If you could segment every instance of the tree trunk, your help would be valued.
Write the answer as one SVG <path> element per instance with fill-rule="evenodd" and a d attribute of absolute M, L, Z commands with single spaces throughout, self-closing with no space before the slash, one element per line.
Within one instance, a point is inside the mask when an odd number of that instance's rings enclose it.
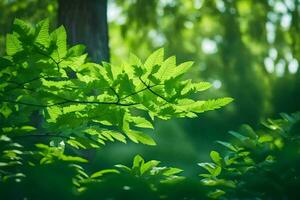
<path fill-rule="evenodd" d="M 99 62 L 104 61 L 109 62 L 108 30 L 107 15 L 107 0 L 59 0 L 58 13 L 58 23 L 64 25 L 67 31 L 68 35 L 68 40 L 69 44 L 83 44 L 87 46 L 87 50 L 91 58 L 95 62 Z"/>

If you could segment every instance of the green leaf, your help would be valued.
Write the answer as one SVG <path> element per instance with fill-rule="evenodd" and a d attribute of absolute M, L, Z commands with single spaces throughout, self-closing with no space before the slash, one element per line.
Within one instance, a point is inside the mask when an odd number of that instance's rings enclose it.
<path fill-rule="evenodd" d="M 132 53 L 130 53 L 129 57 L 129 61 L 130 65 L 132 65 L 141 66 L 142 64 L 141 60 L 134 54 Z"/>
<path fill-rule="evenodd" d="M 84 45 L 78 44 L 74 46 L 73 45 L 70 49 L 69 47 L 67 55 L 69 57 L 73 57 L 82 56 L 80 55 L 84 54 L 86 47 Z"/>
<path fill-rule="evenodd" d="M 191 67 L 194 63 L 195 62 L 187 61 L 189 62 L 185 62 L 176 67 L 175 68 L 173 71 L 172 75 L 170 76 L 175 77 L 176 77 L 181 75 L 187 72 Z"/>
<path fill-rule="evenodd" d="M 143 175 L 145 173 L 149 172 L 152 168 L 157 166 L 157 165 L 161 162 L 156 160 L 152 160 L 150 161 L 149 161 L 145 163 L 141 166 L 141 175 Z"/>
<path fill-rule="evenodd" d="M 134 123 L 134 126 L 142 128 L 145 128 L 154 129 L 154 128 L 151 122 L 146 119 L 142 117 L 136 116 L 132 116 L 129 118 L 130 122 Z"/>
<path fill-rule="evenodd" d="M 229 135 L 230 134 L 235 137 L 239 140 L 242 141 L 249 140 L 249 137 L 247 137 L 243 135 L 240 134 L 240 133 L 233 131 L 229 131 Z"/>
<path fill-rule="evenodd" d="M 251 127 L 252 126 L 246 125 L 248 124 L 243 124 L 240 128 L 240 132 L 244 135 L 246 135 L 253 139 L 258 139 L 258 136 L 255 132 Z"/>
<path fill-rule="evenodd" d="M 55 49 L 54 54 L 57 61 L 57 62 L 61 62 L 59 61 L 66 56 L 67 52 L 67 37 L 65 28 L 62 26 L 61 26 L 54 31 L 53 31 L 51 35 L 56 45 L 57 49 Z"/>
<path fill-rule="evenodd" d="M 264 134 L 266 135 L 261 135 L 258 140 L 260 144 L 261 143 L 265 143 L 270 142 L 274 140 L 274 137 L 272 135 L 268 135 Z"/>
<path fill-rule="evenodd" d="M 122 128 L 125 133 L 132 141 L 136 143 L 140 142 L 144 144 L 151 145 L 156 145 L 155 141 L 148 135 L 145 133 L 138 131 L 130 129 L 129 122 L 131 121 L 130 117 L 132 117 L 128 114 L 125 114 L 123 120 L 123 126 Z"/>
<path fill-rule="evenodd" d="M 144 144 L 151 145 L 156 145 L 156 142 L 148 135 L 142 132 L 133 130 L 130 130 L 126 132 L 127 135 L 132 141 L 137 143 L 140 142 Z"/>
<path fill-rule="evenodd" d="M 29 132 L 36 130 L 36 128 L 32 126 L 24 126 L 20 127 L 21 132 L 22 131 Z"/>
<path fill-rule="evenodd" d="M 218 189 L 217 189 L 214 191 L 209 193 L 208 196 L 210 198 L 215 199 L 219 199 L 220 197 L 225 195 L 227 193 L 225 191 Z"/>
<path fill-rule="evenodd" d="M 144 159 L 139 155 L 137 155 L 134 157 L 132 169 L 136 168 L 139 169 L 140 169 L 143 164 L 144 164 Z"/>
<path fill-rule="evenodd" d="M 200 82 L 198 83 L 194 83 L 193 86 L 194 86 L 196 91 L 198 92 L 203 91 L 208 89 L 212 86 L 211 83 L 207 82 Z"/>
<path fill-rule="evenodd" d="M 3 118 L 8 118 L 13 112 L 13 110 L 9 107 L 7 103 L 3 103 L 5 104 L 2 104 L 0 108 L 0 113 L 5 117 Z"/>
<path fill-rule="evenodd" d="M 145 71 L 144 68 L 142 66 L 138 65 L 132 65 L 132 66 L 134 69 L 134 75 L 138 77 L 140 77 L 146 73 L 146 69 Z"/>
<path fill-rule="evenodd" d="M 224 186 L 232 188 L 235 188 L 236 186 L 234 182 L 230 180 L 219 179 L 213 178 L 205 178 L 201 180 L 201 183 L 206 186 Z"/>
<path fill-rule="evenodd" d="M 85 159 L 77 156 L 70 156 L 62 155 L 60 158 L 65 161 L 76 162 L 86 163 L 89 161 Z"/>
<path fill-rule="evenodd" d="M 96 172 L 91 175 L 91 178 L 97 178 L 102 176 L 106 174 L 119 174 L 120 172 L 118 170 L 114 169 L 107 169 L 103 170 Z"/>
<path fill-rule="evenodd" d="M 5 135 L 1 135 L 0 137 L 0 141 L 9 142 L 11 141 L 11 139 Z M 17 144 L 16 142 L 15 144 Z"/>
<path fill-rule="evenodd" d="M 176 68 L 176 58 L 175 56 L 171 56 L 162 63 L 160 68 L 156 74 L 155 73 L 155 77 L 159 78 L 157 79 L 163 81 L 164 81 L 171 78 L 171 76 L 169 76 L 173 73 L 175 66 Z"/>
<path fill-rule="evenodd" d="M 221 172 L 222 168 L 219 166 L 213 163 L 198 163 L 199 166 L 205 169 L 213 176 L 218 176 Z"/>
<path fill-rule="evenodd" d="M 211 159 L 216 163 L 216 164 L 221 165 L 222 158 L 221 157 L 219 153 L 215 151 L 211 151 L 210 154 Z"/>
<path fill-rule="evenodd" d="M 0 167 L 4 167 L 10 165 L 8 163 L 4 162 L 0 162 Z"/>
<path fill-rule="evenodd" d="M 19 179 L 24 178 L 27 176 L 25 174 L 21 173 L 17 173 L 15 174 L 7 175 L 3 176 L 3 181 L 6 181 L 12 179 L 17 180 L 21 180 Z"/>
<path fill-rule="evenodd" d="M 130 172 L 132 170 L 130 168 L 126 166 L 121 164 L 118 164 L 114 166 L 126 172 Z"/>
<path fill-rule="evenodd" d="M 188 81 L 184 81 L 184 86 L 182 90 L 181 91 L 181 95 L 189 95 L 193 93 L 203 91 L 209 89 L 211 86 L 211 84 L 207 82 L 192 83 L 192 81 L 190 80 L 186 80 Z"/>
<path fill-rule="evenodd" d="M 150 55 L 146 60 L 144 64 L 145 67 L 147 71 L 151 71 L 153 66 L 157 65 L 161 65 L 163 61 L 164 57 L 164 50 L 165 49 L 161 48 L 157 50 Z"/>
<path fill-rule="evenodd" d="M 231 150 L 234 152 L 237 152 L 238 150 L 233 144 L 226 142 L 222 141 L 218 141 L 216 142 Z"/>
<path fill-rule="evenodd" d="M 170 167 L 172 168 L 168 168 L 163 174 L 166 176 L 170 176 L 183 172 L 183 170 L 178 168 L 176 168 Z"/>
<path fill-rule="evenodd" d="M 15 35 L 11 34 L 7 34 L 6 39 L 6 51 L 7 55 L 10 55 L 11 56 L 17 53 L 22 51 L 23 49 L 23 48 L 20 41 L 18 39 Z"/>
<path fill-rule="evenodd" d="M 67 144 L 68 144 L 77 149 L 86 149 L 86 146 L 81 143 L 75 139 L 69 139 L 71 140 L 67 140 Z"/>
<path fill-rule="evenodd" d="M 205 101 L 202 105 L 196 108 L 195 109 L 194 111 L 198 113 L 205 112 L 205 111 L 214 110 L 222 107 L 232 102 L 233 100 L 234 99 L 227 97 L 223 97 L 225 98 L 221 98 L 209 100 Z"/>
<path fill-rule="evenodd" d="M 32 25 L 24 21 L 19 19 L 15 19 L 13 23 L 13 31 L 17 33 L 18 33 L 19 36 L 24 39 L 28 39 L 27 40 L 34 35 L 34 28 L 31 26 Z M 31 42 L 29 41 L 23 41 L 26 42 Z"/>
<path fill-rule="evenodd" d="M 46 19 L 44 20 L 39 23 L 38 22 L 37 29 L 37 35 L 35 41 L 38 44 L 42 45 L 47 48 L 48 48 L 50 44 L 49 27 L 49 21 L 50 20 Z"/>
<path fill-rule="evenodd" d="M 115 139 L 124 143 L 126 143 L 126 137 L 122 134 L 116 131 L 110 130 L 102 130 L 100 134 L 101 134 L 107 137 L 108 139 L 108 135 Z"/>

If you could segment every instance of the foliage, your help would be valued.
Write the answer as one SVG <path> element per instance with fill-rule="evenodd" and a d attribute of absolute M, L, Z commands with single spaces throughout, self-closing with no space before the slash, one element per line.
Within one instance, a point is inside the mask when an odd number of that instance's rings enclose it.
<path fill-rule="evenodd" d="M 42 19 L 47 17 L 52 21 L 56 21 L 56 16 L 57 2 L 52 0 L 25 0 L 27 1 L 19 0 L 0 0 L 0 11 L 1 9 L 0 18 L 0 54 L 2 55 L 5 51 L 5 35 L 12 30 L 12 24 L 15 18 L 21 18 L 34 24 Z"/>
<path fill-rule="evenodd" d="M 83 45 L 68 47 L 66 33 L 63 26 L 49 33 L 49 20 L 41 21 L 36 27 L 17 19 L 14 23 L 13 33 L 6 36 L 6 56 L 0 57 L 0 144 L 0 196 L 9 199 L 27 198 L 32 199 L 93 199 L 96 195 L 106 199 L 203 199 L 207 198 L 220 199 L 299 199 L 298 187 L 300 183 L 299 165 L 300 161 L 299 137 L 300 113 L 282 114 L 282 119 L 273 120 L 269 119 L 263 122 L 263 128 L 256 131 L 248 125 L 241 126 L 240 130 L 228 132 L 234 139 L 230 141 L 216 141 L 224 148 L 219 151 L 211 151 L 210 155 L 212 162 L 204 162 L 197 164 L 205 170 L 200 175 L 200 180 L 184 175 L 183 169 L 160 166 L 160 161 L 152 160 L 147 162 L 139 155 L 135 156 L 131 167 L 120 164 L 113 167 L 94 172 L 89 169 L 88 160 L 84 150 L 101 147 L 108 142 L 120 141 L 124 143 L 128 140 L 154 146 L 155 142 L 146 130 L 154 128 L 155 119 L 167 120 L 173 118 L 197 117 L 198 113 L 216 109 L 229 103 L 232 98 L 223 98 L 208 100 L 197 99 L 195 94 L 207 90 L 211 85 L 206 82 L 194 82 L 190 79 L 185 79 L 185 74 L 192 65 L 191 61 L 177 65 L 174 55 L 164 60 L 164 52 L 162 48 L 152 53 L 143 63 L 136 55 L 131 55 L 128 63 L 117 66 L 107 63 L 98 64 L 90 62 Z"/>
<path fill-rule="evenodd" d="M 47 131 L 44 135 L 67 138 L 67 143 L 76 148 L 97 147 L 109 140 L 126 141 L 123 133 L 133 141 L 151 145 L 155 144 L 151 137 L 133 128 L 153 128 L 152 122 L 153 118 L 168 119 L 175 117 L 196 117 L 198 113 L 218 108 L 230 102 L 231 98 L 224 98 L 206 101 L 202 100 L 194 100 L 190 98 L 191 94 L 208 89 L 211 84 L 204 82 L 194 83 L 190 80 L 179 80 L 182 76 L 191 66 L 192 62 L 186 62 L 176 66 L 175 56 L 163 60 L 163 49 L 157 50 L 143 63 L 133 54 L 129 64 L 125 64 L 121 66 L 112 66 L 108 63 L 103 63 L 103 67 L 97 63 L 86 62 L 87 55 L 82 53 L 84 48 L 81 44 L 67 49 L 66 32 L 62 26 L 51 33 L 48 33 L 49 21 L 45 20 L 39 23 L 36 28 L 20 20 L 16 20 L 14 24 L 14 33 L 7 35 L 7 56 L 1 58 L 1 78 L 3 82 L 1 86 L 2 97 L 1 101 L 2 119 L 6 124 L 13 125 L 5 127 L 5 134 L 14 134 L 15 129 L 27 123 L 33 125 L 25 130 L 29 132 Z M 38 118 L 44 122 L 36 122 L 28 116 Z"/>
<path fill-rule="evenodd" d="M 160 137 L 153 137 L 162 150 L 155 150 L 148 155 L 140 145 L 126 145 L 114 143 L 115 150 L 109 146 L 102 149 L 102 144 L 114 140 L 126 141 L 127 135 L 118 127 L 105 125 L 98 130 L 103 133 L 103 129 L 121 133 L 117 139 L 107 134 L 96 141 L 97 135 L 91 139 L 90 134 L 85 133 L 78 138 L 75 132 L 81 117 L 76 114 L 66 117 L 71 124 L 72 119 L 75 127 L 67 127 L 73 132 L 57 136 L 50 132 L 45 137 L 45 124 L 56 123 L 44 120 L 47 108 L 35 108 L 29 106 L 7 103 L 1 108 L 0 121 L 0 169 L 1 179 L 6 181 L 0 182 L 0 196 L 4 199 L 22 199 L 27 196 L 36 199 L 65 199 L 111 197 L 116 193 L 116 198 L 125 199 L 117 195 L 128 195 L 128 199 L 139 198 L 159 199 L 157 197 L 173 199 L 206 199 L 202 194 L 207 192 L 210 197 L 225 199 L 253 199 L 299 199 L 295 186 L 299 186 L 298 175 L 298 146 L 285 138 L 283 148 L 277 149 L 261 148 L 262 144 L 256 150 L 247 148 L 236 139 L 232 141 L 227 139 L 227 135 L 222 134 L 227 130 L 235 129 L 242 123 L 247 122 L 256 130 L 258 121 L 268 116 L 281 112 L 291 113 L 299 109 L 299 62 L 299 8 L 300 4 L 298 0 L 243 0 L 237 1 L 215 0 L 210 1 L 194 0 L 147 1 L 143 0 L 129 1 L 111 0 L 108 10 L 111 54 L 113 63 L 122 64 L 129 51 L 134 50 L 139 57 L 145 58 L 154 49 L 163 45 L 168 55 L 174 53 L 179 62 L 189 59 L 195 61 L 194 67 L 183 76 L 199 80 L 207 80 L 213 83 L 213 87 L 201 95 L 204 100 L 219 95 L 236 97 L 236 102 L 218 112 L 206 112 L 200 119 L 178 120 L 167 123 L 155 123 L 155 131 Z M 147 181 L 142 177 L 135 177 L 116 168 L 120 173 L 106 173 L 94 179 L 90 177 L 97 168 L 107 168 L 113 161 L 123 159 L 122 163 L 128 164 L 124 155 L 129 150 L 132 154 L 137 146 L 141 155 L 163 161 L 162 165 L 179 166 L 185 170 L 182 174 L 189 176 L 173 184 L 163 184 Z M 0 55 L 4 52 L 5 34 L 12 29 L 11 23 L 16 16 L 36 24 L 41 18 L 50 17 L 50 26 L 56 24 L 57 0 L 2 0 L 0 4 Z M 242 173 L 237 175 L 232 173 L 222 163 L 227 156 L 239 156 L 234 151 L 235 147 L 243 148 L 251 153 L 247 157 L 260 164 L 265 160 L 269 152 L 276 159 L 267 165 L 263 164 L 261 171 L 258 164 L 246 171 L 238 162 L 245 163 L 241 154 L 235 163 L 229 166 Z M 220 138 L 219 144 L 229 150 L 220 149 L 211 153 L 213 162 L 199 164 L 209 170 L 202 181 L 192 176 L 191 163 L 203 160 L 208 149 L 215 138 Z M 260 129 L 253 132 L 259 137 L 277 135 L 276 130 Z M 98 149 L 99 162 L 90 161 L 90 147 L 88 143 L 92 141 L 92 146 Z M 5 79 L 0 77 L 0 99 L 8 97 L 15 99 L 16 95 L 3 95 L 2 87 L 6 87 Z M 134 114 L 154 123 L 147 113 L 134 110 Z M 152 131 L 136 126 L 134 129 L 152 137 Z M 297 121 L 289 133 L 297 135 L 299 128 Z M 249 136 L 242 130 L 230 133 L 236 135 Z M 72 70 L 64 69 L 68 77 L 75 76 Z M 60 80 L 47 80 L 54 82 L 53 91 Z M 28 90 L 30 85 L 37 90 L 35 84 L 25 84 Z M 22 119 L 16 127 L 13 121 Z M 152 127 L 149 123 L 142 122 L 143 126 Z M 0 59 L 1 66 L 8 59 Z M 59 119 L 61 128 L 65 119 Z M 162 126 L 166 126 L 165 131 L 160 131 Z M 53 133 L 58 133 L 53 125 Z M 279 141 L 274 138 L 274 146 Z M 154 183 L 156 190 L 150 189 Z M 210 183 L 217 186 L 204 186 Z M 130 191 L 126 186 L 131 183 Z M 21 106 L 21 111 L 14 111 Z M 14 94 L 17 88 L 9 93 Z M 288 125 L 292 122 L 283 121 Z M 17 87 L 10 83 L 10 87 Z M 31 76 L 33 71 L 28 71 Z"/>
<path fill-rule="evenodd" d="M 88 180 L 84 180 L 83 187 L 82 198 L 91 198 L 97 194 L 102 194 L 103 198 L 122 199 L 158 199 L 163 197 L 168 198 L 170 191 L 168 191 L 169 188 L 183 182 L 185 177 L 176 175 L 183 171 L 177 168 L 163 167 L 159 166 L 160 161 L 154 160 L 146 162 L 144 160 L 140 155 L 136 155 L 131 168 L 120 164 L 115 166 L 115 169 L 106 169 L 93 173 Z"/>
<path fill-rule="evenodd" d="M 137 0 L 131 1 L 109 0 L 108 12 L 110 53 L 112 64 L 123 64 L 130 52 L 135 52 L 137 56 L 144 59 L 156 48 L 163 46 L 167 55 L 176 55 L 176 59 L 180 63 L 186 60 L 193 60 L 195 63 L 185 76 L 197 81 L 210 81 L 214 87 L 202 94 L 204 99 L 226 96 L 232 97 L 237 100 L 223 109 L 212 112 L 205 112 L 201 117 L 190 120 L 173 120 L 166 123 L 157 121 L 155 131 L 159 137 L 154 136 L 156 143 L 169 145 L 158 145 L 150 150 L 149 146 L 133 145 L 127 145 L 122 154 L 118 153 L 119 149 L 122 144 L 114 143 L 112 148 L 106 148 L 102 151 L 97 153 L 97 160 L 102 161 L 105 156 L 105 163 L 111 165 L 131 159 L 137 149 L 139 153 L 146 157 L 166 161 L 170 165 L 186 165 L 191 166 L 195 159 L 199 160 L 206 159 L 211 143 L 218 138 L 227 139 L 228 134 L 223 134 L 229 130 L 235 130 L 243 123 L 247 123 L 256 129 L 261 120 L 267 117 L 276 117 L 280 112 L 291 113 L 300 109 L 300 103 L 299 36 L 300 4 L 298 0 L 241 0 L 237 1 L 221 0 L 179 0 L 157 1 Z M 58 22 L 58 12 L 59 2 L 55 0 L 1 0 L 0 5 L 0 54 L 5 52 L 5 34 L 12 30 L 12 23 L 15 17 L 24 19 L 35 25 L 41 18 L 50 17 L 50 27 L 55 27 Z M 191 174 L 196 172 L 196 168 L 189 168 Z M 176 148 L 179 143 L 182 148 Z M 112 155 L 109 159 L 106 154 Z"/>
<path fill-rule="evenodd" d="M 280 112 L 293 112 L 299 109 L 299 104 L 294 103 L 299 101 L 299 62 L 300 56 L 299 39 L 295 36 L 299 33 L 300 5 L 299 0 L 241 0 L 237 1 L 221 0 L 195 0 L 145 1 L 141 0 L 129 1 L 114 0 L 119 14 L 111 20 L 112 43 L 121 50 L 113 54 L 113 61 L 118 60 L 127 53 L 129 48 L 138 50 L 140 56 L 145 56 L 154 48 L 163 44 L 168 52 L 178 55 L 178 60 L 184 60 L 192 57 L 196 66 L 190 75 L 195 78 L 209 80 L 216 83 L 217 91 L 240 100 L 234 102 L 230 108 L 223 111 L 223 118 L 219 121 L 219 116 L 208 113 L 206 118 L 192 128 L 209 128 L 217 122 L 220 133 L 230 129 L 235 129 L 242 123 L 248 123 L 256 127 L 260 120 Z M 208 132 L 211 137 L 214 133 Z M 197 138 L 197 133 L 192 136 Z M 201 141 L 199 145 L 205 145 Z M 249 103 L 249 99 L 254 100 Z M 281 95 L 284 91 L 285 95 Z"/>
<path fill-rule="evenodd" d="M 102 170 L 91 175 L 91 177 L 97 177 L 98 184 L 93 181 L 89 182 L 85 195 L 89 194 L 89 189 L 93 191 L 92 194 L 97 190 L 105 191 L 109 190 L 108 197 L 121 199 L 122 195 L 132 198 L 145 198 L 144 193 L 149 193 L 146 198 L 153 199 L 157 199 L 163 197 L 166 199 L 273 199 L 298 199 L 300 195 L 298 189 L 300 182 L 300 175 L 299 168 L 300 158 L 299 144 L 300 112 L 289 115 L 281 113 L 282 119 L 268 119 L 262 123 L 263 127 L 255 132 L 249 125 L 242 125 L 239 131 L 232 131 L 228 132 L 234 137 L 231 141 L 216 141 L 222 148 L 221 152 L 211 151 L 210 155 L 212 162 L 203 162 L 197 164 L 205 171 L 200 176 L 200 181 L 194 182 L 192 177 L 177 176 L 182 170 L 175 168 L 157 167 L 159 161 L 150 161 L 146 162 L 139 156 L 135 156 L 132 168 L 122 165 L 116 165 L 116 169 L 110 169 Z M 128 189 L 132 191 L 123 192 Z M 113 194 L 117 196 L 110 196 Z"/>
<path fill-rule="evenodd" d="M 218 121 L 218 115 L 207 114 L 205 119 L 195 125 L 195 128 L 211 127 L 211 121 L 218 124 L 219 131 L 224 132 L 229 129 L 235 129 L 242 123 L 246 122 L 252 125 L 257 125 L 261 119 L 282 112 L 293 112 L 299 109 L 299 105 L 294 103 L 299 101 L 299 58 L 300 52 L 298 35 L 299 29 L 299 0 L 244 0 L 236 1 L 214 0 L 210 1 L 198 0 L 184 1 L 186 0 L 150 1 L 141 0 L 131 1 L 110 0 L 108 10 L 111 53 L 113 63 L 122 63 L 130 51 L 137 52 L 138 56 L 144 58 L 156 48 L 163 45 L 169 54 L 175 54 L 180 62 L 189 59 L 195 61 L 195 67 L 189 72 L 194 80 L 201 79 L 216 83 L 217 91 L 225 96 L 240 98 L 232 104 L 230 108 L 223 110 L 223 120 Z M 58 3 L 56 0 L 2 0 L 0 4 L 1 11 L 0 16 L 0 52 L 4 51 L 4 35 L 11 30 L 11 23 L 15 17 L 25 19 L 34 24 L 40 19 L 50 16 L 52 24 L 57 24 L 56 20 Z M 206 93 L 207 98 L 214 94 L 215 90 L 213 89 Z M 211 141 L 217 136 L 210 131 Z M 287 95 L 282 99 L 282 91 Z M 253 103 L 249 103 L 249 98 L 253 99 Z M 192 136 L 197 137 L 198 133 Z"/>
<path fill-rule="evenodd" d="M 155 141 L 144 130 L 153 128 L 153 121 L 158 118 L 164 120 L 183 117 L 194 118 L 199 113 L 219 108 L 231 102 L 232 98 L 223 98 L 207 100 L 196 99 L 195 94 L 208 89 L 211 85 L 206 82 L 194 82 L 190 79 L 184 79 L 184 74 L 192 66 L 192 62 L 187 62 L 177 65 L 174 55 L 164 60 L 164 52 L 162 48 L 153 53 L 143 62 L 133 54 L 128 62 L 118 66 L 114 66 L 108 63 L 99 64 L 90 62 L 82 44 L 68 48 L 66 32 L 62 26 L 49 33 L 49 20 L 44 20 L 34 26 L 16 18 L 13 27 L 13 33 L 7 35 L 6 42 L 6 56 L 0 57 L 0 87 L 1 153 L 0 170 L 2 188 L 9 188 L 14 182 L 20 190 L 17 195 L 10 193 L 4 189 L 1 193 L 7 194 L 9 198 L 27 197 L 37 199 L 41 198 L 42 191 L 47 190 L 47 185 L 41 185 L 40 190 L 30 193 L 26 188 L 36 184 L 39 180 L 41 174 L 56 171 L 60 171 L 63 176 L 67 169 L 66 180 L 60 191 L 66 190 L 64 199 L 73 198 L 73 190 L 80 193 L 88 182 L 110 172 L 119 174 L 122 169 L 126 173 L 146 180 L 151 179 L 151 184 L 145 183 L 151 190 L 155 190 L 155 184 L 172 182 L 177 179 L 176 174 L 181 170 L 174 168 L 158 168 L 159 161 L 152 161 L 146 162 L 139 156 L 135 157 L 132 169 L 118 164 L 119 170 L 104 170 L 88 176 L 83 167 L 88 160 L 79 155 L 82 149 L 99 148 L 109 141 L 118 141 L 126 143 L 127 138 L 136 143 L 155 145 Z M 50 183 L 54 183 L 57 177 L 51 177 Z"/>
<path fill-rule="evenodd" d="M 238 132 L 232 131 L 228 132 L 235 138 L 232 142 L 216 141 L 227 150 L 220 153 L 216 151 L 211 151 L 210 155 L 213 162 L 207 163 L 199 163 L 199 165 L 209 173 L 200 174 L 202 184 L 210 191 L 208 195 L 211 197 L 218 198 L 221 196 L 225 199 L 231 199 L 235 198 L 242 199 L 298 199 L 299 195 L 298 187 L 300 183 L 300 173 L 299 169 L 300 157 L 300 151 L 299 147 L 300 141 L 299 133 L 300 123 L 300 113 L 296 113 L 291 115 L 282 114 L 282 119 L 275 120 L 269 119 L 263 123 L 264 128 L 255 132 L 249 125 L 243 125 Z"/>

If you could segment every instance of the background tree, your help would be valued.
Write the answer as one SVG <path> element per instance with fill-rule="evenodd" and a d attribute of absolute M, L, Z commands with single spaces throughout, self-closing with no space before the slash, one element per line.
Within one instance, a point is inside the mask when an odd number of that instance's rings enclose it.
<path fill-rule="evenodd" d="M 99 62 L 102 61 L 109 61 L 109 42 L 107 16 L 107 0 L 58 0 L 58 24 L 61 24 L 65 26 L 69 36 L 69 44 L 84 44 L 87 46 L 87 50 L 92 60 Z"/>

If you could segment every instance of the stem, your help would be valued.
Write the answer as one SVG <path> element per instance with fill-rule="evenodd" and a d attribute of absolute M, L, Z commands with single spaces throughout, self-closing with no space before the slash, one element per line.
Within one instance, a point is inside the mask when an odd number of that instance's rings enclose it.
<path fill-rule="evenodd" d="M 140 80 L 146 87 L 150 92 L 164 100 L 169 103 L 170 103 L 169 100 L 168 100 L 164 97 L 152 90 L 150 86 L 145 83 L 141 78 L 140 76 L 139 78 Z"/>
<path fill-rule="evenodd" d="M 117 103 L 121 102 L 120 101 L 120 97 L 118 93 L 116 92 L 114 88 L 110 87 L 110 88 L 116 96 L 117 98 Z"/>
<path fill-rule="evenodd" d="M 120 100 L 125 99 L 131 96 L 135 95 L 148 89 L 151 88 L 161 85 L 164 85 L 162 84 L 159 84 L 155 85 L 149 86 L 138 91 L 134 92 L 133 93 L 120 98 Z"/>
<path fill-rule="evenodd" d="M 46 105 L 40 104 L 36 104 L 25 102 L 17 101 L 7 100 L 3 99 L 5 100 L 0 100 L 0 102 L 4 102 L 16 104 L 31 106 L 37 107 L 41 107 L 45 108 L 59 105 L 68 104 L 89 104 L 106 105 L 110 105 L 127 106 L 131 106 L 141 104 L 139 103 L 128 103 L 110 102 L 103 102 L 87 101 L 69 100 L 67 100 L 51 104 L 44 104 Z"/>
<path fill-rule="evenodd" d="M 64 139 L 70 139 L 70 137 L 61 135 L 51 134 L 23 134 L 25 135 L 12 136 L 12 138 L 16 138 L 27 137 L 56 137 Z"/>

